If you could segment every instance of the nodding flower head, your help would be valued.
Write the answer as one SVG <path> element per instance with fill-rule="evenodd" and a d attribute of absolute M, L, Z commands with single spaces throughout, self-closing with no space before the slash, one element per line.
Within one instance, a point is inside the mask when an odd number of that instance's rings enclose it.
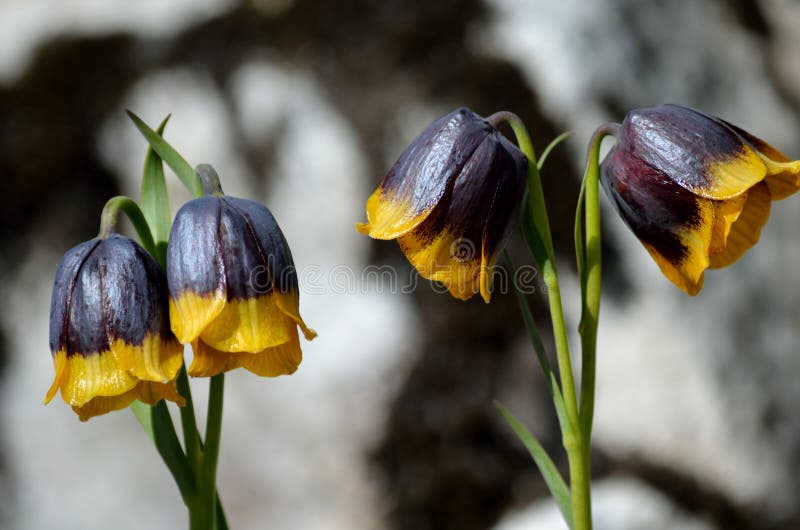
<path fill-rule="evenodd" d="M 695 295 L 702 289 L 705 269 L 725 267 L 738 259 L 757 242 L 761 231 L 769 216 L 771 201 L 786 197 L 800 189 L 800 161 L 793 161 L 759 138 L 721 119 L 696 110 L 674 105 L 663 105 L 658 107 L 634 110 L 628 113 L 618 131 L 617 143 L 601 163 L 601 181 L 608 196 L 621 216 L 658 264 L 665 276 L 689 295 Z"/>
<path fill-rule="evenodd" d="M 491 296 L 491 270 L 503 247 L 510 218 L 523 189 L 527 165 L 526 156 L 494 128 L 490 122 L 465 108 L 461 108 L 431 123 L 405 150 L 367 202 L 366 208 L 367 222 L 357 224 L 357 229 L 373 238 L 387 240 L 396 239 L 405 255 L 422 277 L 444 283 L 454 297 L 465 300 L 479 293 L 488 304 Z"/>
<path fill-rule="evenodd" d="M 174 381 L 183 362 L 183 348 L 170 330 L 165 276 L 160 267 L 146 251 L 131 239 L 115 234 L 78 244 L 67 252 L 59 262 L 55 278 L 50 313 L 50 347 L 55 367 L 55 377 L 45 399 L 48 403 L 60 389 L 62 397 L 84 421 L 94 416 L 126 407 L 136 399 L 152 405 L 163 398 L 184 405 L 184 400 L 177 392 Z"/>
<path fill-rule="evenodd" d="M 188 202 L 177 212 L 170 236 L 167 251 L 167 274 L 169 289 L 169 311 L 173 330 L 180 342 L 193 344 L 194 358 L 188 373 L 193 376 L 211 376 L 240 366 L 260 376 L 275 376 L 294 373 L 302 359 L 297 327 L 309 341 L 317 334 L 305 325 L 299 313 L 299 293 L 297 277 L 289 247 L 275 219 L 266 207 L 253 201 L 223 195 L 215 172 L 210 166 L 202 165 L 197 170 L 204 182 L 206 196 Z"/>

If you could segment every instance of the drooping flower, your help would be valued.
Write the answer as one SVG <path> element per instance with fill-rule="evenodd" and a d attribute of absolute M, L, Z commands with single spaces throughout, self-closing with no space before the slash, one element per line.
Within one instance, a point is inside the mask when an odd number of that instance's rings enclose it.
<path fill-rule="evenodd" d="M 303 358 L 297 328 L 300 327 L 307 340 L 313 339 L 317 334 L 306 326 L 299 313 L 299 288 L 291 252 L 280 228 L 267 208 L 257 202 L 223 195 L 216 172 L 210 166 L 200 165 L 197 170 L 204 182 L 205 196 L 188 202 L 177 213 L 169 239 L 167 253 L 167 273 L 170 298 L 169 306 L 172 329 L 182 343 L 192 343 L 195 356 L 188 372 L 193 376 L 210 376 L 241 366 L 260 376 L 275 376 L 294 373 Z"/>
<path fill-rule="evenodd" d="M 601 180 L 607 194 L 619 213 L 658 264 L 665 276 L 689 295 L 695 295 L 701 290 L 706 268 L 721 268 L 734 262 L 756 243 L 769 215 L 771 201 L 781 199 L 800 189 L 800 161 L 793 161 L 762 140 L 723 120 L 696 110 L 674 105 L 663 105 L 659 107 L 635 110 L 627 114 L 618 132 L 617 143 L 601 164 Z"/>
<path fill-rule="evenodd" d="M 168 320 L 168 306 L 164 273 L 152 257 L 139 245 L 127 237 L 113 234 L 79 244 L 67 252 L 60 261 L 56 273 L 50 311 L 50 348 L 54 359 L 55 377 L 44 402 L 48 404 L 58 391 L 83 421 L 95 416 L 126 407 L 136 399 L 152 405 L 163 398 L 184 405 L 184 399 L 178 394 L 174 381 L 183 362 L 183 348 L 171 331 Z"/>
<path fill-rule="evenodd" d="M 466 300 L 479 292 L 486 302 L 490 301 L 492 268 L 504 244 L 509 221 L 523 188 L 527 164 L 526 156 L 494 128 L 491 123 L 466 108 L 461 108 L 432 122 L 405 150 L 367 202 L 366 208 L 367 222 L 356 224 L 358 231 L 376 239 L 388 240 L 397 239 L 401 249 L 422 277 L 444 283 L 454 297 Z"/>

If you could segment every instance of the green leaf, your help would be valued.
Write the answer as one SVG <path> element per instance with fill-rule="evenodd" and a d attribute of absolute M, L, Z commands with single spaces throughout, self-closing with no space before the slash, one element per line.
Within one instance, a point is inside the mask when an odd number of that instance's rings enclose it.
<path fill-rule="evenodd" d="M 156 448 L 175 480 L 185 504 L 188 506 L 195 493 L 195 482 L 193 474 L 179 441 L 165 402 L 162 400 L 152 407 L 135 400 L 130 407 L 146 434 L 154 441 Z"/>
<path fill-rule="evenodd" d="M 541 170 L 544 165 L 545 161 L 552 151 L 556 147 L 561 143 L 568 138 L 573 134 L 570 130 L 561 134 L 551 141 L 542 153 L 537 163 L 538 168 L 541 172 Z"/>
<path fill-rule="evenodd" d="M 494 403 L 506 421 L 528 450 L 543 477 L 569 528 L 573 529 L 573 522 L 570 492 L 564 480 L 552 460 L 539 442 L 512 414 L 499 403 Z"/>
<path fill-rule="evenodd" d="M 154 433 L 152 423 L 152 408 L 138 400 L 135 400 L 130 406 L 131 410 L 147 435 L 154 441 Z"/>
<path fill-rule="evenodd" d="M 142 181 L 141 198 L 141 205 L 144 216 L 150 226 L 156 249 L 156 260 L 164 267 L 166 260 L 166 249 L 170 231 L 171 217 L 169 199 L 164 174 L 162 160 L 150 146 L 146 155 Z M 170 117 L 168 115 L 161 123 L 156 132 L 160 137 Z"/>
<path fill-rule="evenodd" d="M 524 323 L 529 335 L 541 369 L 552 395 L 560 397 L 563 406 L 563 399 L 561 396 L 560 388 L 556 380 L 532 313 L 527 300 L 522 292 L 516 282 L 516 269 L 508 253 L 504 251 L 504 255 L 509 267 L 512 280 L 512 284 Z"/>
<path fill-rule="evenodd" d="M 192 167 L 188 163 L 177 151 L 146 124 L 135 114 L 128 110 L 127 113 L 136 126 L 152 148 L 167 165 L 171 168 L 186 187 L 195 197 L 199 197 L 203 195 L 203 190 L 202 183 Z"/>
<path fill-rule="evenodd" d="M 553 397 L 554 405 L 562 434 L 562 437 L 567 438 L 574 435 L 574 431 L 566 413 L 565 405 L 563 397 L 559 388 L 558 392 L 553 393 Z M 551 378 L 551 387 L 558 389 L 558 384 L 554 373 L 551 372 L 550 376 Z"/>

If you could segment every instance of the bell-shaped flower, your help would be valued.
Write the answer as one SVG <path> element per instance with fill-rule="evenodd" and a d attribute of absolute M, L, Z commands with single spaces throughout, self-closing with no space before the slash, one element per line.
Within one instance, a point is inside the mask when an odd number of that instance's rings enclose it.
<path fill-rule="evenodd" d="M 621 216 L 658 264 L 665 276 L 686 293 L 694 296 L 701 290 L 706 268 L 721 268 L 734 262 L 756 243 L 769 216 L 771 201 L 784 198 L 800 189 L 800 161 L 793 161 L 762 140 L 725 121 L 696 110 L 674 105 L 663 105 L 658 107 L 634 110 L 628 113 L 618 131 L 616 144 L 601 163 L 601 181 L 608 196 Z"/>
<path fill-rule="evenodd" d="M 50 347 L 55 367 L 55 377 L 46 397 L 47 404 L 60 389 L 62 397 L 84 421 L 94 416 L 126 407 L 136 399 L 152 405 L 163 398 L 184 405 L 184 400 L 177 392 L 174 381 L 183 362 L 183 348 L 171 331 L 168 320 L 168 301 L 164 272 L 150 255 L 131 239 L 115 234 L 78 244 L 64 255 L 58 264 L 52 296 L 50 316 Z"/>
<path fill-rule="evenodd" d="M 189 375 L 205 377 L 242 366 L 260 376 L 275 376 L 294 373 L 302 359 L 297 327 L 301 329 L 308 341 L 317 334 L 306 326 L 299 312 L 299 288 L 291 252 L 282 232 L 267 207 L 253 201 L 223 195 L 215 172 L 210 166 L 202 165 L 197 169 L 204 182 L 206 196 L 187 202 L 176 214 L 168 244 L 167 255 L 170 319 L 174 333 L 182 343 L 191 343 L 194 351 L 193 361 L 189 368 Z"/>
<path fill-rule="evenodd" d="M 431 123 L 405 150 L 367 202 L 366 209 L 367 223 L 357 223 L 357 230 L 373 238 L 385 240 L 397 239 L 401 249 L 422 277 L 444 283 L 454 297 L 466 300 L 479 292 L 487 304 L 491 296 L 491 275 L 494 264 L 505 243 L 508 224 L 523 189 L 528 159 L 486 120 L 466 108 L 461 108 Z"/>

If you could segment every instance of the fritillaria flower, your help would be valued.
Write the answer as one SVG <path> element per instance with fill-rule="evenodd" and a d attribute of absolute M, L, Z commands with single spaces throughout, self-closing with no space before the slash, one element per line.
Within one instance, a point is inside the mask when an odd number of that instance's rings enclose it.
<path fill-rule="evenodd" d="M 666 277 L 689 295 L 695 295 L 702 289 L 705 269 L 724 267 L 734 262 L 756 243 L 769 215 L 771 202 L 785 197 L 800 189 L 800 161 L 792 161 L 762 140 L 725 121 L 696 110 L 674 105 L 663 105 L 659 107 L 635 110 L 628 113 L 618 131 L 616 146 L 606 156 L 601 166 L 601 180 L 607 194 L 619 213 L 657 263 Z"/>
<path fill-rule="evenodd" d="M 491 123 L 466 108 L 461 108 L 432 122 L 405 150 L 367 202 L 366 208 L 367 222 L 357 224 L 357 230 L 376 239 L 389 240 L 396 239 L 405 255 L 422 277 L 444 283 L 454 297 L 465 300 L 479 292 L 487 304 L 491 296 L 491 270 L 504 244 L 509 221 L 523 188 L 527 165 L 526 156 L 495 129 Z"/>
<path fill-rule="evenodd" d="M 181 342 L 193 344 L 194 357 L 188 373 L 193 376 L 211 376 L 240 366 L 260 376 L 275 376 L 294 373 L 303 358 L 297 328 L 301 328 L 307 340 L 313 339 L 317 334 L 306 326 L 299 313 L 299 291 L 296 273 L 288 245 L 275 219 L 265 206 L 252 201 L 223 195 L 215 172 L 210 166 L 200 165 L 197 170 L 204 182 L 205 196 L 188 202 L 177 212 L 169 239 L 167 253 L 170 319 L 174 333 Z"/>
<path fill-rule="evenodd" d="M 139 245 L 127 237 L 113 234 L 79 244 L 64 255 L 58 264 L 52 296 L 50 316 L 50 348 L 54 359 L 55 377 L 44 402 L 49 402 L 59 390 L 65 402 L 70 405 L 83 421 L 95 416 L 126 407 L 136 399 L 152 405 L 164 398 L 183 406 L 184 400 L 177 392 L 174 381 L 183 362 L 183 349 L 171 331 L 168 320 L 168 305 L 164 273 L 152 257 Z"/>

